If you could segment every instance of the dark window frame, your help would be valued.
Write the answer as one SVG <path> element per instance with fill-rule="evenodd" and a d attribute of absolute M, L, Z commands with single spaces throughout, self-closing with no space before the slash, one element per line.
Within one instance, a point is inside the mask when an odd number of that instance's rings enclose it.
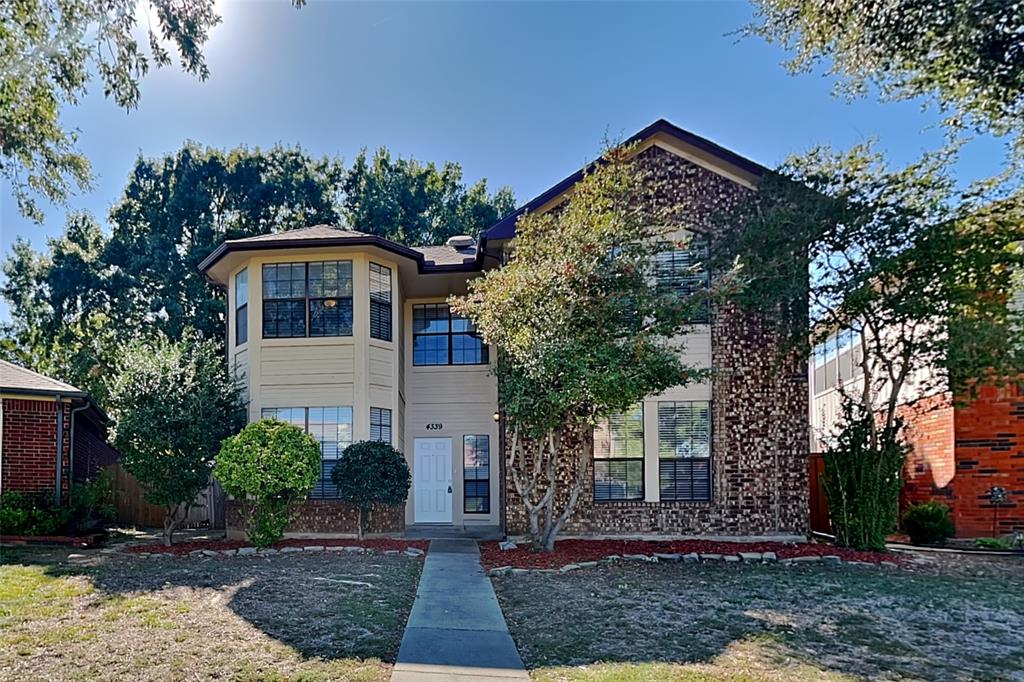
<path fill-rule="evenodd" d="M 714 429 L 713 401 L 684 400 L 680 401 L 658 401 L 658 448 L 659 478 L 659 500 L 669 502 L 711 502 L 714 497 L 714 443 L 713 439 Z M 707 417 L 706 439 L 708 456 L 664 456 L 662 449 L 662 406 L 678 406 L 681 405 L 705 405 Z M 690 492 L 689 496 L 679 494 L 680 481 L 688 483 Z M 697 494 L 697 489 L 706 491 L 706 495 Z M 667 495 L 666 490 L 672 490 L 677 492 Z"/>
<path fill-rule="evenodd" d="M 463 434 L 463 514 L 490 514 L 491 509 L 490 482 L 490 438 L 488 434 Z M 486 464 L 483 468 L 484 473 L 482 478 L 476 473 L 474 478 L 467 478 L 467 471 L 466 463 L 468 438 L 476 439 L 474 443 L 474 451 L 481 451 L 479 445 L 482 438 L 486 448 Z M 481 508 L 470 509 L 467 503 L 470 500 L 482 500 Z M 467 494 L 471 488 L 476 491 L 473 495 Z M 482 467 L 474 467 L 478 471 Z M 484 486 L 479 486 L 482 481 Z M 484 494 L 478 494 L 482 490 Z"/>
<path fill-rule="evenodd" d="M 283 410 L 302 410 L 303 416 L 302 431 L 317 438 L 321 453 L 320 475 L 314 486 L 307 495 L 307 499 L 318 499 L 329 500 L 340 499 L 337 488 L 331 479 L 332 471 L 343 455 L 345 449 L 354 442 L 354 406 L 337 405 L 336 406 L 276 407 L 265 407 L 261 409 L 261 418 L 278 418 L 276 414 Z M 310 432 L 310 411 L 315 409 L 328 410 L 339 410 L 339 418 L 335 425 L 348 424 L 350 440 L 343 446 L 344 441 L 334 441 L 339 445 L 337 457 L 325 458 L 324 445 L 325 441 Z M 341 413 L 347 409 L 350 418 L 348 422 L 341 421 Z M 297 422 L 289 421 L 285 422 L 298 426 Z M 322 421 L 318 423 L 324 424 L 329 423 Z"/>
<path fill-rule="evenodd" d="M 389 408 L 371 407 L 370 408 L 370 440 L 385 442 L 389 444 L 393 444 L 393 419 L 392 410 Z M 386 429 L 387 438 L 383 437 Z M 378 431 L 374 434 L 375 427 Z"/>
<path fill-rule="evenodd" d="M 371 261 L 369 265 L 369 297 L 370 319 L 370 337 L 374 339 L 391 342 L 393 338 L 392 322 L 393 316 L 393 285 L 391 268 Z M 386 282 L 386 290 L 381 286 Z"/>
<path fill-rule="evenodd" d="M 413 319 L 412 346 L 413 366 L 417 367 L 434 366 L 477 366 L 489 364 L 489 349 L 468 319 L 453 313 L 448 303 L 427 303 L 413 305 Z M 425 337 L 438 338 L 446 338 L 447 348 L 447 362 L 424 362 L 417 359 L 416 339 Z M 443 331 L 416 332 L 416 309 L 424 310 L 430 308 L 436 311 L 443 307 L 446 311 L 447 328 Z M 455 362 L 456 355 L 455 338 L 475 338 L 479 343 L 479 360 L 475 362 Z M 455 331 L 455 322 L 465 323 L 466 330 Z M 436 316 L 434 320 L 443 319 Z"/>
<path fill-rule="evenodd" d="M 603 428 L 608 429 L 608 454 L 601 454 L 595 446 L 593 456 L 594 460 L 593 483 L 593 498 L 595 503 L 643 501 L 646 495 L 645 478 L 646 445 L 645 430 L 645 405 L 641 402 L 631 408 L 626 413 L 614 415 L 605 421 Z M 611 423 L 613 419 L 621 418 L 625 429 L 627 415 L 639 408 L 640 436 L 639 440 L 640 450 L 639 456 L 627 454 L 614 456 L 614 429 Z M 611 487 L 607 496 L 599 494 L 598 473 L 599 465 L 603 465 L 607 468 L 609 476 L 616 465 L 620 465 L 623 476 L 623 488 L 624 492 L 623 497 L 615 497 L 610 495 Z M 629 489 L 629 474 L 631 468 L 639 468 L 640 476 L 640 482 L 639 491 L 630 496 L 625 494 Z"/>
<path fill-rule="evenodd" d="M 235 273 L 234 278 L 234 306 L 235 310 L 234 314 L 235 330 L 235 346 L 240 346 L 247 343 L 248 337 L 248 324 L 247 313 L 248 291 L 248 266 Z M 245 296 L 245 300 L 239 305 L 239 293 L 242 289 L 239 286 L 239 277 L 243 275 L 245 278 L 244 286 Z"/>
<path fill-rule="evenodd" d="M 262 310 L 261 331 L 263 339 L 314 338 L 333 338 L 352 337 L 354 333 L 354 309 L 353 305 L 354 283 L 353 260 L 342 260 L 275 263 L 264 263 L 261 268 L 261 292 Z M 310 266 L 315 265 L 325 266 L 330 265 L 339 266 L 347 263 L 349 272 L 347 281 L 350 292 L 348 296 L 313 296 L 311 291 Z M 267 269 L 276 269 L 284 266 L 291 268 L 303 266 L 303 297 L 294 296 L 267 298 Z M 268 309 L 275 304 L 301 304 L 303 308 L 303 326 L 301 334 L 268 334 Z M 347 309 L 349 322 L 347 327 L 339 327 L 341 333 L 314 333 L 314 306 L 319 304 L 326 308 L 338 307 L 339 314 Z M 280 327 L 280 318 L 274 318 L 275 326 Z M 326 301 L 332 301 L 334 305 L 327 305 Z"/>

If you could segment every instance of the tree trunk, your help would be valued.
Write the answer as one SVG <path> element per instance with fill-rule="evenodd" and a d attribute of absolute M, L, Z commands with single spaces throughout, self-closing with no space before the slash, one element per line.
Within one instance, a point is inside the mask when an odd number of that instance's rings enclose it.
<path fill-rule="evenodd" d="M 364 529 L 365 527 L 366 511 L 364 507 L 360 506 L 358 512 L 358 520 L 357 539 L 361 542 L 364 538 L 365 533 Z"/>
<path fill-rule="evenodd" d="M 166 548 L 172 546 L 173 538 L 173 534 L 184 522 L 187 518 L 188 513 L 191 507 L 191 503 L 180 503 L 165 506 L 165 514 L 163 528 L 163 543 Z M 179 510 L 181 513 L 179 518 Z"/>

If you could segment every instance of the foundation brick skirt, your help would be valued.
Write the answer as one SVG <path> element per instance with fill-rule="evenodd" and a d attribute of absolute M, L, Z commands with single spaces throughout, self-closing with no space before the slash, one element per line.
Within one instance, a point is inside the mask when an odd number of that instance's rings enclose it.
<path fill-rule="evenodd" d="M 350 504 L 336 500 L 307 500 L 296 505 L 294 520 L 287 527 L 285 532 L 291 534 L 356 534 L 358 530 L 358 509 Z M 393 506 L 377 506 L 370 513 L 368 524 L 368 534 L 401 534 L 405 528 L 405 505 Z M 227 502 L 227 527 L 229 534 L 233 535 L 244 532 L 239 505 L 233 500 Z"/>

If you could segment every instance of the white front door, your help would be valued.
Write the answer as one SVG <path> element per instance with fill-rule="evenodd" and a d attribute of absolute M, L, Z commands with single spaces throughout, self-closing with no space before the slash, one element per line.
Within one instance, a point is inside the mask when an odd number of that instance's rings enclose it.
<path fill-rule="evenodd" d="M 414 442 L 415 498 L 415 523 L 450 523 L 452 519 L 452 445 L 451 438 L 415 438 Z"/>

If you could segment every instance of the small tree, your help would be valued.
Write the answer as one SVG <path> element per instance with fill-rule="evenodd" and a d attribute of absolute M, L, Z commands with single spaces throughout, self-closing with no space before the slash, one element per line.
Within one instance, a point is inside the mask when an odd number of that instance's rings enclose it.
<path fill-rule="evenodd" d="M 453 307 L 473 321 L 487 343 L 498 352 L 497 374 L 500 400 L 512 434 L 507 469 L 524 508 L 533 544 L 538 551 L 552 551 L 557 536 L 574 511 L 589 470 L 593 448 L 592 426 L 613 413 L 624 411 L 645 396 L 694 379 L 702 373 L 682 361 L 680 336 L 700 301 L 668 287 L 651 286 L 657 279 L 657 255 L 680 246 L 676 237 L 683 225 L 653 210 L 656 185 L 633 164 L 629 148 L 614 148 L 574 187 L 568 201 L 557 210 L 542 214 L 527 214 L 517 222 L 514 258 L 507 264 L 471 282 L 469 295 L 451 300 Z M 563 468 L 572 472 L 567 486 L 559 482 L 558 471 Z M 580 438 L 579 445 L 568 446 L 566 436 Z"/>
<path fill-rule="evenodd" d="M 259 547 L 267 547 L 283 537 L 284 530 L 291 519 L 294 502 L 304 497 L 319 478 L 321 457 L 319 444 L 315 439 L 296 426 L 272 419 L 265 419 L 248 425 L 240 433 L 225 440 L 216 461 L 214 475 L 228 493 L 235 497 L 241 507 L 244 524 L 250 540 Z"/>
<path fill-rule="evenodd" d="M 361 441 L 348 446 L 332 472 L 332 481 L 337 485 L 340 498 L 357 506 L 359 511 L 358 538 L 362 540 L 365 534 L 370 511 L 375 504 L 398 505 L 406 501 L 411 482 L 410 471 L 403 455 L 389 444 L 381 441 Z"/>
<path fill-rule="evenodd" d="M 236 430 L 243 417 L 238 400 L 238 390 L 215 343 L 199 341 L 193 334 L 177 344 L 163 338 L 153 341 L 139 341 L 125 349 L 111 391 L 111 401 L 117 424 L 113 444 L 122 452 L 122 465 L 138 479 L 149 502 L 164 507 L 163 541 L 169 547 L 174 532 L 184 522 L 197 495 L 209 482 L 211 468 L 222 439 Z"/>

